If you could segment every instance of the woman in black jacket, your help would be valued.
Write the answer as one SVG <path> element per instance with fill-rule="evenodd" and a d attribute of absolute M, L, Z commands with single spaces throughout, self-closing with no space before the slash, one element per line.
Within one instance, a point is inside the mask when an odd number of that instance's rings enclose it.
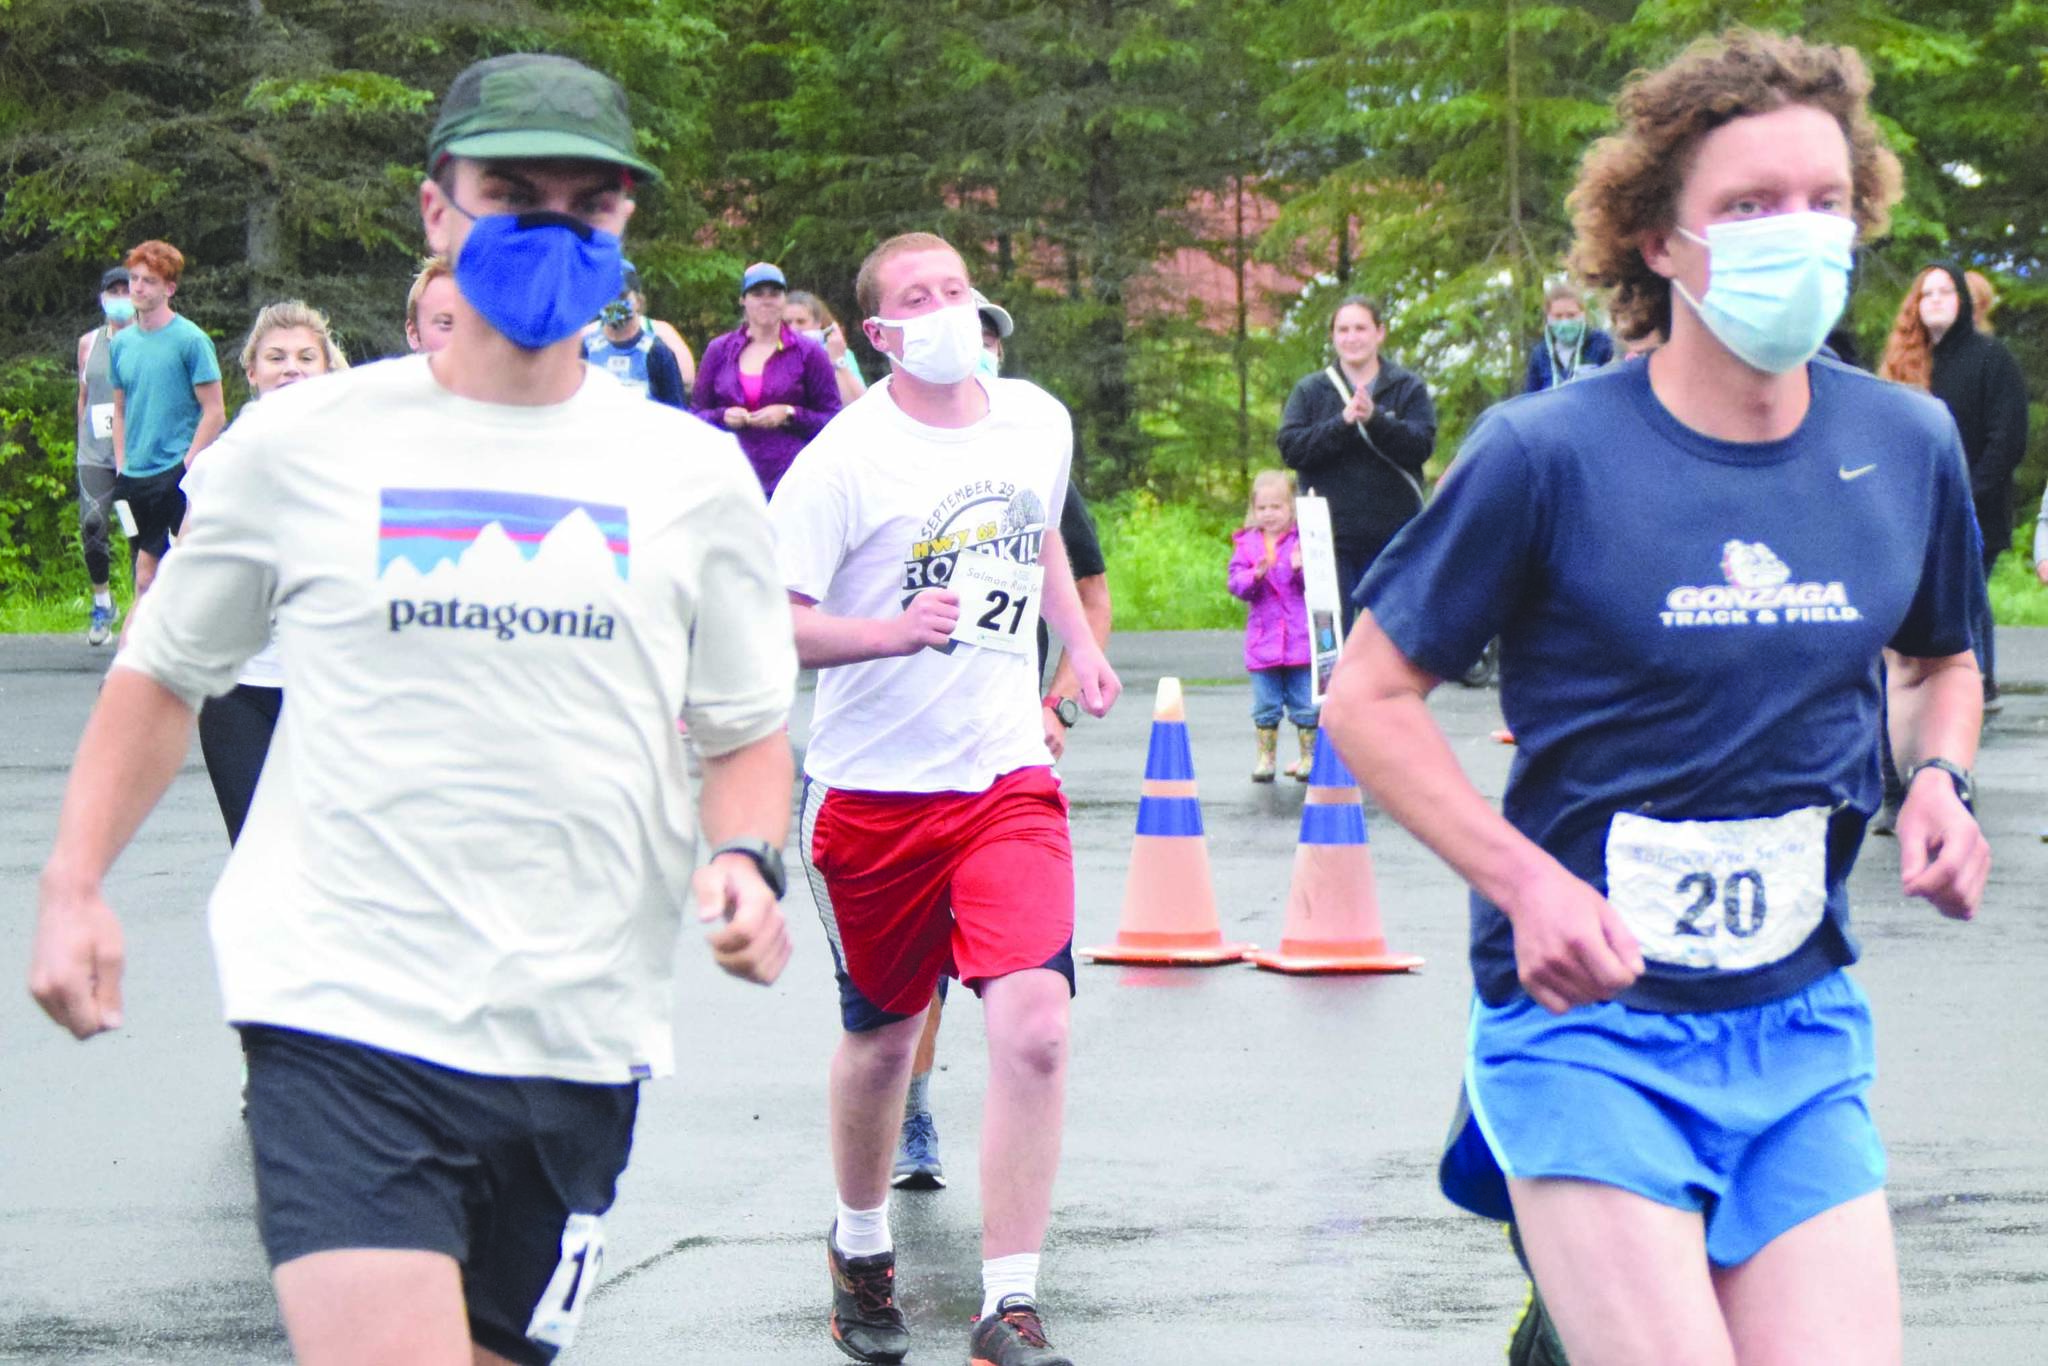
<path fill-rule="evenodd" d="M 1969 470 L 1987 578 L 1995 561 L 2010 546 L 2014 521 L 2013 476 L 2025 456 L 2028 416 L 2025 383 L 2015 360 L 2000 341 L 1976 328 L 1972 297 L 1962 268 L 1939 263 L 1925 268 L 1901 304 L 1879 368 L 1879 376 L 1929 391 L 1946 405 L 1957 423 Z M 1993 624 L 1987 595 L 1972 623 L 1988 706 L 1997 702 Z"/>
<path fill-rule="evenodd" d="M 1298 473 L 1301 492 L 1318 494 L 1328 500 L 1346 632 L 1355 614 L 1354 589 L 1378 553 L 1423 506 L 1422 471 L 1434 448 L 1437 420 L 1433 403 L 1421 378 L 1379 354 L 1386 332 L 1378 304 L 1355 294 L 1339 303 L 1330 332 L 1337 363 L 1300 379 L 1287 400 L 1277 441 L 1284 463 Z"/>

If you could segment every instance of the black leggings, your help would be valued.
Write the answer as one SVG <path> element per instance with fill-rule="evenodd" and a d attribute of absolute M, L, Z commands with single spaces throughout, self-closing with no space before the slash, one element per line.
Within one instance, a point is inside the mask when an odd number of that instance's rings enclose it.
<path fill-rule="evenodd" d="M 198 730 L 204 759 L 232 845 L 239 839 L 282 706 L 282 688 L 239 684 L 230 693 L 205 701 L 198 717 Z"/>

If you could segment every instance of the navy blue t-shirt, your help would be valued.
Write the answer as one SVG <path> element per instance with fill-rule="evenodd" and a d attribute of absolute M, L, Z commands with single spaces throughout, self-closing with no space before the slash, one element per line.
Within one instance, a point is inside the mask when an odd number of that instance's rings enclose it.
<path fill-rule="evenodd" d="M 1359 592 L 1381 627 L 1409 660 L 1438 677 L 1459 677 L 1498 635 L 1502 710 L 1518 744 L 1503 803 L 1505 818 L 1574 873 L 1605 893 L 1608 825 L 1620 811 L 1664 821 L 1724 821 L 1827 808 L 1826 903 L 1817 928 L 1783 959 L 1735 971 L 1653 962 L 1622 1002 L 1660 1012 L 1722 1009 L 1784 996 L 1858 956 L 1848 929 L 1846 880 L 1881 790 L 1877 752 L 1880 647 L 1923 658 L 1962 654 L 1982 564 L 1973 550 L 1969 480 L 1954 422 L 1936 400 L 1822 359 L 1809 364 L 1812 406 L 1797 431 L 1780 441 L 1731 444 L 1683 427 L 1652 394 L 1646 363 L 1630 363 L 1494 407 L 1473 430 L 1433 503 L 1384 552 Z M 1496 1006 L 1519 994 L 1510 924 L 1502 912 L 1473 894 L 1471 960 L 1480 996 Z"/>

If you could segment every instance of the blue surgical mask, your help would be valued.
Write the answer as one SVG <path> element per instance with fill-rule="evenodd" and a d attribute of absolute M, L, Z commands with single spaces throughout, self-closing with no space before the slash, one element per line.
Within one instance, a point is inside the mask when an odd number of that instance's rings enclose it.
<path fill-rule="evenodd" d="M 135 306 L 131 299 L 122 296 L 102 295 L 101 300 L 104 315 L 111 322 L 124 324 L 132 321 L 135 315 Z"/>
<path fill-rule="evenodd" d="M 454 276 L 462 295 L 498 332 L 525 349 L 538 350 L 575 335 L 621 293 L 623 263 L 621 239 L 569 215 L 550 211 L 477 216 L 455 264 Z"/>
<path fill-rule="evenodd" d="M 984 346 L 976 365 L 976 373 L 986 378 L 994 379 L 1000 376 L 1000 362 L 995 352 Z"/>
<path fill-rule="evenodd" d="M 1703 299 L 1695 299 L 1675 277 L 1672 284 L 1711 333 L 1734 355 L 1760 372 L 1779 374 L 1799 367 L 1816 354 L 1845 307 L 1856 227 L 1852 219 L 1833 214 L 1807 211 L 1709 225 L 1703 238 L 1680 227 L 1679 234 L 1708 248 L 1709 286 Z"/>

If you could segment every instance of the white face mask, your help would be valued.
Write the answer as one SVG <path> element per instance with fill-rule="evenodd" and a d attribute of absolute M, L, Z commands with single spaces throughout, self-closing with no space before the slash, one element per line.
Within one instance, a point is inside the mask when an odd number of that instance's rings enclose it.
<path fill-rule="evenodd" d="M 952 385 L 973 376 L 983 350 L 980 316 L 972 302 L 947 307 L 901 321 L 877 317 L 869 320 L 878 326 L 902 329 L 904 351 L 899 364 L 912 375 L 931 384 Z"/>

